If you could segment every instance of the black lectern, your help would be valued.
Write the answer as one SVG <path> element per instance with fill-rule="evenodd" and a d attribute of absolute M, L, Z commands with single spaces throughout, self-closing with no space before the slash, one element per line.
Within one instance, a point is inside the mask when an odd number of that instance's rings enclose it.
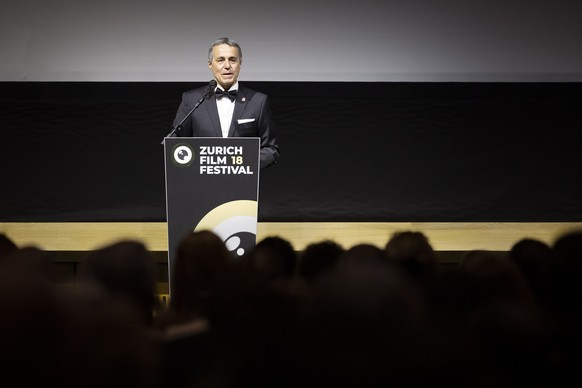
<path fill-rule="evenodd" d="M 168 263 L 170 291 L 172 290 L 172 265 L 179 242 L 187 234 L 193 231 L 210 230 L 219 236 L 234 255 L 240 257 L 255 246 L 258 214 L 258 204 L 260 139 L 244 137 L 222 138 L 202 138 L 168 137 L 164 139 L 165 155 L 166 189 L 166 202 L 168 233 Z"/>

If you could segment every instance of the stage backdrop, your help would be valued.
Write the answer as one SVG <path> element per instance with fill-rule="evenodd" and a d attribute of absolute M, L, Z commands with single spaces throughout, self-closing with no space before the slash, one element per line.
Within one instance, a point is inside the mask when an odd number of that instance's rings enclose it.
<path fill-rule="evenodd" d="M 582 160 L 579 131 L 582 126 L 582 83 L 535 83 L 245 82 L 249 86 L 269 94 L 282 151 L 279 163 L 261 174 L 259 221 L 582 221 L 582 186 L 579 176 Z M 165 221 L 163 146 L 159 144 L 170 128 L 183 91 L 204 83 L 170 82 L 2 82 L 0 89 L 1 144 L 0 149 L 0 221 Z"/>
<path fill-rule="evenodd" d="M 241 76 L 243 80 L 289 82 L 415 82 L 582 81 L 582 24 L 580 20 L 582 4 L 579 0 L 440 0 L 436 1 L 416 0 L 228 0 L 203 2 L 188 0 L 50 0 L 4 0 L 0 14 L 0 81 L 117 81 L 206 82 L 210 79 L 205 60 L 211 41 L 226 35 L 242 43 L 244 60 Z"/>

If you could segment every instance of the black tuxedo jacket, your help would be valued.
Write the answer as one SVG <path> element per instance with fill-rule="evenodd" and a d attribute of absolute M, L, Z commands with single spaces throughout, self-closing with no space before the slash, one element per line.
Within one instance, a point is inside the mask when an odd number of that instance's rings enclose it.
<path fill-rule="evenodd" d="M 260 137 L 261 141 L 260 160 L 260 168 L 263 169 L 277 162 L 279 155 L 278 145 L 267 95 L 245 87 L 239 83 L 238 94 L 236 98 L 233 116 L 228 137 Z M 177 135 L 184 137 L 223 137 L 215 97 L 211 96 L 205 100 L 183 124 Z M 208 87 L 203 87 L 183 93 L 181 102 L 174 121 L 174 127 L 183 119 L 194 106 L 206 93 Z"/>

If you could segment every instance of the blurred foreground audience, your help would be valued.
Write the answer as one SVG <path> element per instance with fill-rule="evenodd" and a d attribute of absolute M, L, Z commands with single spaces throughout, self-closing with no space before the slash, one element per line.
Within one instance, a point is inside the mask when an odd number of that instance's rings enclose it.
<path fill-rule="evenodd" d="M 51 386 L 58 387 L 159 387 L 161 358 L 158 340 L 148 330 L 132 305 L 111 297 L 102 287 L 85 284 L 68 287 L 57 287 L 47 272 L 44 258 L 35 248 L 22 248 L 3 258 L 0 264 L 0 363 L 0 384 L 3 388 Z"/>
<path fill-rule="evenodd" d="M 155 261 L 153 256 L 140 241 L 121 241 L 95 251 L 82 263 L 78 281 L 85 283 L 93 283 L 101 287 L 114 298 L 123 300 L 134 307 L 139 317 L 148 325 L 152 324 L 155 312 L 161 307 L 157 296 L 155 272 Z"/>
<path fill-rule="evenodd" d="M 389 237 L 385 247 L 362 244 L 345 249 L 332 240 L 311 244 L 298 254 L 289 242 L 279 237 L 267 237 L 241 259 L 235 259 L 215 234 L 205 231 L 191 233 L 180 242 L 172 269 L 172 297 L 168 306 L 162 308 L 156 298 L 153 259 L 141 242 L 122 241 L 94 252 L 84 263 L 76 285 L 55 285 L 47 256 L 37 248 L 19 248 L 5 236 L 0 236 L 0 387 L 27 387 L 46 385 L 80 387 L 198 387 L 202 388 L 323 387 L 425 387 L 430 385 L 486 388 L 493 387 L 581 386 L 579 373 L 581 341 L 578 334 L 582 321 L 582 232 L 561 235 L 552 245 L 529 239 L 517 241 L 509 252 L 469 251 L 455 268 L 439 267 L 436 254 L 424 233 L 404 230 Z"/>

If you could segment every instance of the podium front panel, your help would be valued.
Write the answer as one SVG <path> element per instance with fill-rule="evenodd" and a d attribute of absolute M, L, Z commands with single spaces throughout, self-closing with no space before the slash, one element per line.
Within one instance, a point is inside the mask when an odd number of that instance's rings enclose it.
<path fill-rule="evenodd" d="M 260 165 L 260 139 L 243 137 L 227 138 L 190 138 L 172 137 L 164 139 L 166 176 L 166 203 L 168 231 L 169 274 L 171 278 L 172 265 L 177 247 L 182 238 L 193 231 L 209 230 L 217 234 L 225 243 L 234 256 L 240 257 L 255 246 L 258 211 L 258 196 Z"/>

